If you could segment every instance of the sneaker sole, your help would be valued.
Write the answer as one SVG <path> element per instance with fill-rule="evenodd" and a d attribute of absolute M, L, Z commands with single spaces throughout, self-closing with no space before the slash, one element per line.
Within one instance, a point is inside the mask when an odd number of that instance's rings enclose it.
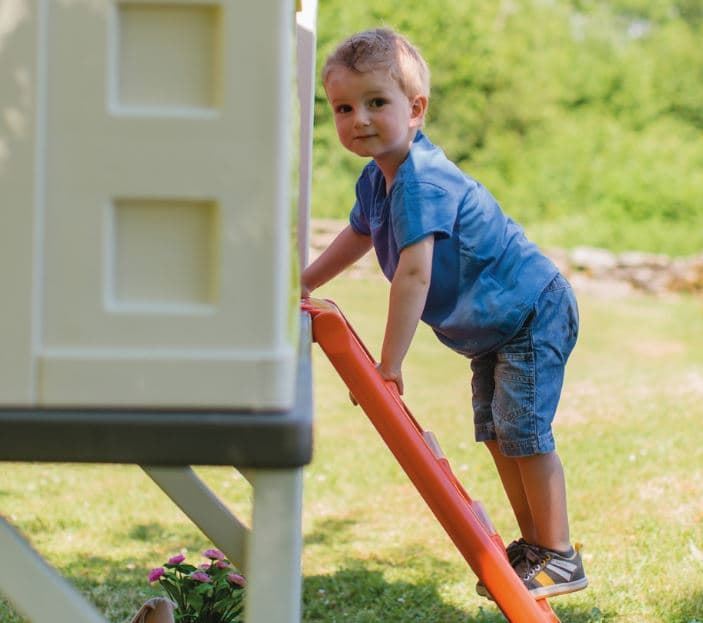
<path fill-rule="evenodd" d="M 560 584 L 549 587 L 543 587 L 538 589 L 534 589 L 529 593 L 536 599 L 542 599 L 561 595 L 579 591 L 585 589 L 588 585 L 587 577 L 580 580 L 565 584 Z M 491 601 L 495 601 L 493 597 L 484 585 L 477 585 L 476 590 L 477 594 Z"/>
<path fill-rule="evenodd" d="M 570 593 L 585 589 L 588 585 L 588 581 L 586 577 L 582 578 L 582 579 L 567 583 L 562 583 L 530 590 L 530 594 L 536 599 L 542 599 Z"/>

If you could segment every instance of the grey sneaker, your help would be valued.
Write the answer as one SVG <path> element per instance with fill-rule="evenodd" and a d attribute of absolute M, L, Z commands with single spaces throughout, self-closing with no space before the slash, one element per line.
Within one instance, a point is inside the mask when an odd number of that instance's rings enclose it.
<path fill-rule="evenodd" d="M 530 546 L 525 539 L 521 537 L 517 540 L 512 541 L 506 548 L 506 554 L 511 565 L 518 575 L 522 576 L 525 571 L 525 551 Z M 481 580 L 476 583 L 476 592 L 481 596 L 492 599 L 490 594 Z"/>
<path fill-rule="evenodd" d="M 525 566 L 521 575 L 523 582 L 530 593 L 536 598 L 545 598 L 577 591 L 586 588 L 588 581 L 584 571 L 580 551 L 581 545 L 577 543 L 569 555 L 565 556 L 551 550 L 531 545 L 525 549 Z"/>

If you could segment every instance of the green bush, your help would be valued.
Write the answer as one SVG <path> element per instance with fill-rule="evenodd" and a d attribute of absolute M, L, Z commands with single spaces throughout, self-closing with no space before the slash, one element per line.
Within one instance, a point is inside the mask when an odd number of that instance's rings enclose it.
<path fill-rule="evenodd" d="M 695 0 L 664 1 L 652 6 L 644 0 L 588 1 L 505 0 L 491 4 L 447 0 L 431 3 L 408 0 L 401 6 L 382 0 L 368 6 L 331 0 L 320 4 L 319 27 L 320 64 L 338 40 L 357 30 L 385 24 L 403 31 L 420 47 L 431 66 L 433 83 L 427 133 L 458 165 L 488 186 L 506 209 L 541 244 L 560 246 L 591 244 L 618 250 L 634 248 L 685 256 L 703 250 L 703 56 L 698 52 L 703 10 Z M 313 214 L 317 216 L 345 218 L 353 201 L 353 184 L 364 162 L 344 151 L 338 143 L 322 87 L 317 88 Z"/>

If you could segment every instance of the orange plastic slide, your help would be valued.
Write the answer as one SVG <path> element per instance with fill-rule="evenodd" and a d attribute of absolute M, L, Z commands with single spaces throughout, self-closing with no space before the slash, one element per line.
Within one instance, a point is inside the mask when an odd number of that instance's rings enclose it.
<path fill-rule="evenodd" d="M 313 340 L 319 344 L 345 383 L 436 517 L 474 572 L 483 582 L 510 623 L 556 623 L 560 622 L 545 599 L 535 600 L 526 589 L 508 562 L 503 542 L 492 526 L 480 502 L 471 498 L 453 473 L 433 434 L 422 429 L 401 399 L 394 383 L 384 381 L 376 371 L 376 362 L 334 303 L 316 299 L 303 301 L 303 307 L 312 317 Z"/>

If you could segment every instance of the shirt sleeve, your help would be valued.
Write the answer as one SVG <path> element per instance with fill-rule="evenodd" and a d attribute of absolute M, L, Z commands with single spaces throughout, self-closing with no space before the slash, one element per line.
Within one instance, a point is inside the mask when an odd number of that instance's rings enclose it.
<path fill-rule="evenodd" d="M 365 181 L 365 171 L 357 182 L 355 190 L 356 196 L 356 200 L 350 214 L 349 221 L 351 226 L 356 233 L 367 236 L 371 235 L 371 230 L 368 217 L 363 208 L 364 202 L 363 196 L 366 195 L 362 186 Z"/>
<path fill-rule="evenodd" d="M 369 225 L 358 200 L 357 200 L 354 205 L 350 214 L 349 221 L 352 228 L 356 233 L 363 235 L 371 235 L 371 231 Z"/>
<path fill-rule="evenodd" d="M 430 235 L 434 235 L 437 239 L 451 237 L 457 216 L 458 207 L 448 191 L 441 187 L 427 182 L 413 182 L 404 184 L 394 194 L 391 204 L 391 212 L 395 242 L 400 250 L 417 242 Z"/>

